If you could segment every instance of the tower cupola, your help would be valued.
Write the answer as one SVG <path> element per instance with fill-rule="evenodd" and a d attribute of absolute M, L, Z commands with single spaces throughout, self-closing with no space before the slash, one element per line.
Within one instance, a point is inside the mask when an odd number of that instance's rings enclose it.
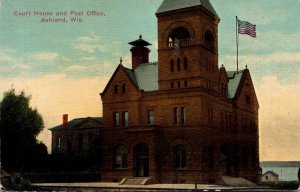
<path fill-rule="evenodd" d="M 146 47 L 152 44 L 142 39 L 142 35 L 141 34 L 137 40 L 127 43 L 133 46 L 130 50 L 132 54 L 132 68 L 133 70 L 139 66 L 141 64 L 150 62 L 149 61 L 149 56 L 150 50 Z"/>

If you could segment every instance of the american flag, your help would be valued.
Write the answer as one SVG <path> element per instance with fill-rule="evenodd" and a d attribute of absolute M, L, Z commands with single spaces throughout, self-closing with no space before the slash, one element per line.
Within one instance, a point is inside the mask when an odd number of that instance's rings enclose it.
<path fill-rule="evenodd" d="M 176 38 L 175 37 L 174 46 L 174 54 L 178 57 L 180 57 L 182 54 L 182 50 L 180 46 L 180 41 Z"/>
<path fill-rule="evenodd" d="M 254 25 L 246 21 L 244 21 L 238 20 L 238 33 L 241 34 L 246 34 L 254 38 L 256 37 L 256 25 Z"/>

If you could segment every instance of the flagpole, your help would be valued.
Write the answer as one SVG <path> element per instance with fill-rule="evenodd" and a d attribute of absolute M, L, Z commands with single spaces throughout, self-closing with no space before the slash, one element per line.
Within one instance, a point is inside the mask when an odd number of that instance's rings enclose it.
<path fill-rule="evenodd" d="M 238 19 L 236 15 L 236 38 L 237 52 L 237 74 L 238 72 L 238 62 L 239 64 L 238 59 L 238 47 L 239 43 L 238 34 Z"/>

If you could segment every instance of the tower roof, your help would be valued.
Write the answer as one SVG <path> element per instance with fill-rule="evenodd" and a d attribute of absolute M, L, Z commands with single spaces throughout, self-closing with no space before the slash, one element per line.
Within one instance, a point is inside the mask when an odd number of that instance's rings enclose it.
<path fill-rule="evenodd" d="M 190 7 L 201 6 L 208 10 L 210 13 L 217 17 L 218 17 L 217 13 L 216 12 L 211 4 L 209 0 L 164 0 L 155 14 L 177 10 Z"/>
<path fill-rule="evenodd" d="M 150 43 L 142 39 L 142 35 L 140 35 L 138 40 L 137 40 L 127 43 L 133 46 L 147 46 L 152 45 Z"/>

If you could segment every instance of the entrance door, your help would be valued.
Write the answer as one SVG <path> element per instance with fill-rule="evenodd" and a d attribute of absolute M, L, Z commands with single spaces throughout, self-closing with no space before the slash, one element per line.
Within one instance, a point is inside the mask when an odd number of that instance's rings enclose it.
<path fill-rule="evenodd" d="M 136 176 L 139 177 L 145 177 L 149 176 L 149 150 L 147 145 L 143 143 L 138 143 L 135 148 L 135 152 L 136 172 Z"/>
<path fill-rule="evenodd" d="M 231 176 L 231 170 L 230 153 L 230 147 L 227 145 L 222 145 L 220 150 L 221 152 L 221 167 L 222 175 L 225 176 Z"/>

